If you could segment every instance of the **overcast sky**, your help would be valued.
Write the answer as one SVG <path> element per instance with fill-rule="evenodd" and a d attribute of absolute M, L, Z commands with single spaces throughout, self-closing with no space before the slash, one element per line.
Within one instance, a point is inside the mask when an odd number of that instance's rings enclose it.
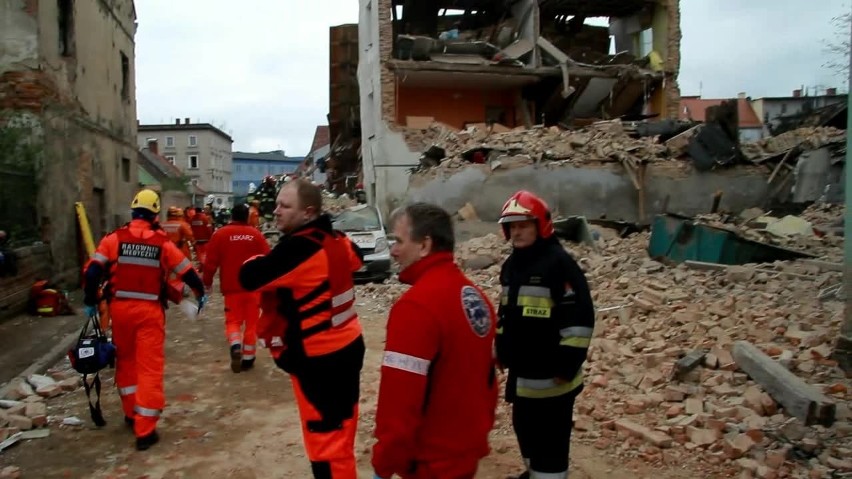
<path fill-rule="evenodd" d="M 142 123 L 172 123 L 177 117 L 212 123 L 234 136 L 233 151 L 265 151 L 282 148 L 290 157 L 307 155 L 316 125 L 327 124 L 328 100 L 328 26 L 358 22 L 358 0 L 252 0 L 246 3 L 229 0 L 137 0 L 136 5 L 139 26 L 136 38 L 137 110 Z M 827 61 L 823 41 L 837 37 L 830 18 L 850 9 L 848 0 L 681 0 L 682 49 L 679 83 L 683 95 L 702 94 L 704 98 L 732 97 L 742 91 L 753 97 L 790 95 L 794 88 L 836 86 L 846 90 L 845 81 L 821 66 Z"/>

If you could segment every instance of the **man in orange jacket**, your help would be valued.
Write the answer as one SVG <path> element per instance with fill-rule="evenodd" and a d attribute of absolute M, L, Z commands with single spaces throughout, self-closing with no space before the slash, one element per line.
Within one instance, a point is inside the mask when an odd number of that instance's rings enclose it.
<path fill-rule="evenodd" d="M 259 214 L 259 204 L 260 204 L 259 200 L 252 200 L 250 206 L 248 224 L 253 227 L 258 228 L 260 227 Z"/>
<path fill-rule="evenodd" d="M 147 189 L 139 192 L 131 204 L 133 221 L 105 237 L 98 246 L 85 273 L 84 305 L 87 317 L 95 315 L 100 280 L 108 268 L 110 293 L 109 311 L 112 320 L 113 340 L 116 346 L 115 379 L 127 423 L 134 428 L 137 450 L 146 450 L 160 440 L 156 428 L 159 417 L 165 405 L 163 384 L 165 323 L 163 291 L 168 275 L 174 273 L 196 292 L 200 310 L 207 300 L 202 283 L 189 261 L 161 230 L 155 229 L 155 220 L 160 210 L 160 199 L 156 192 Z"/>
<path fill-rule="evenodd" d="M 231 223 L 215 231 L 208 245 L 203 276 L 205 287 L 211 290 L 214 275 L 221 265 L 220 280 L 220 289 L 224 297 L 226 334 L 230 349 L 231 368 L 234 373 L 253 368 L 257 338 L 257 324 L 260 311 L 259 294 L 255 292 L 248 292 L 240 286 L 238 279 L 239 269 L 246 260 L 252 257 L 269 253 L 270 249 L 264 237 L 257 229 L 247 225 L 249 213 L 247 204 L 238 204 L 232 208 Z"/>
<path fill-rule="evenodd" d="M 209 216 L 202 210 L 194 208 L 194 213 L 191 217 L 190 224 L 195 241 L 196 259 L 203 269 L 205 258 L 206 247 L 212 235 L 213 231 L 212 223 Z"/>
<path fill-rule="evenodd" d="M 479 460 L 489 453 L 488 435 L 494 423 L 498 389 L 492 347 L 495 335 L 496 319 L 494 308 L 483 293 L 461 271 L 453 260 L 454 234 L 450 215 L 438 206 L 416 202 L 393 213 L 390 221 L 396 241 L 390 252 L 400 266 L 399 281 L 412 285 L 392 307 L 387 324 L 387 337 L 381 373 L 372 462 L 377 478 L 389 479 L 395 474 L 407 479 L 433 479 L 438 478 L 471 479 L 476 475 Z"/>
<path fill-rule="evenodd" d="M 191 259 L 191 249 L 194 243 L 194 239 L 192 230 L 189 224 L 183 218 L 183 211 L 177 207 L 173 206 L 168 208 L 167 215 L 167 220 L 161 224 L 163 229 L 169 238 L 184 254 L 187 258 Z"/>
<path fill-rule="evenodd" d="M 270 254 L 248 260 L 240 270 L 240 282 L 246 290 L 261 292 L 262 311 L 258 331 L 263 344 L 269 347 L 277 365 L 289 373 L 299 408 L 305 445 L 315 479 L 357 479 L 354 443 L 358 417 L 359 383 L 365 349 L 361 326 L 354 308 L 355 297 L 352 274 L 362 266 L 360 251 L 342 233 L 333 231 L 330 216 L 322 214 L 322 197 L 319 189 L 307 181 L 295 180 L 282 187 L 277 198 L 275 214 L 277 228 L 284 234 Z"/>

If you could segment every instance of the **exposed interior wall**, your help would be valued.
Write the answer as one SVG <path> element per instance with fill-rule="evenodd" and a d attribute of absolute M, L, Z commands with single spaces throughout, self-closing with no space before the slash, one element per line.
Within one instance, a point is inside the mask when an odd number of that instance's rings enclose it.
<path fill-rule="evenodd" d="M 564 215 L 583 215 L 590 219 L 604 217 L 640 223 L 638 192 L 621 166 L 601 167 L 546 166 L 542 165 L 491 172 L 487 166 L 471 166 L 440 178 L 413 177 L 407 192 L 407 199 L 414 201 L 426 201 L 438 204 L 453 213 L 470 201 L 481 219 L 487 221 L 497 220 L 502 206 L 509 196 L 520 189 L 528 189 L 542 196 L 557 213 Z M 710 212 L 713 196 L 718 190 L 723 192 L 721 207 L 732 212 L 763 204 L 768 191 L 766 183 L 767 172 L 756 168 L 740 168 L 715 172 L 684 174 L 666 166 L 650 165 L 646 173 L 645 223 L 655 214 L 661 213 L 668 197 L 668 211 L 690 215 Z"/>
<path fill-rule="evenodd" d="M 399 85 L 398 89 L 397 116 L 397 124 L 406 125 L 406 116 L 421 116 L 432 117 L 436 120 L 459 129 L 464 128 L 465 124 L 486 122 L 487 118 L 486 114 L 489 108 L 503 109 L 502 119 L 497 122 L 509 127 L 515 127 L 520 121 L 520 114 L 516 112 L 516 104 L 515 99 L 521 89 L 513 90 L 455 89 L 451 88 L 423 88 Z"/>

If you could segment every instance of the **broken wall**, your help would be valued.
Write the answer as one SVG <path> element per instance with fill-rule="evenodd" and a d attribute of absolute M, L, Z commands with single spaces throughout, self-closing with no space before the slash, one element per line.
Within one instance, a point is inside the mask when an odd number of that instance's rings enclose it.
<path fill-rule="evenodd" d="M 491 172 L 488 166 L 470 166 L 443 177 L 413 175 L 406 195 L 408 201 L 425 201 L 435 203 L 454 213 L 468 202 L 474 206 L 479 217 L 486 221 L 496 221 L 506 199 L 518 190 L 528 189 L 542 196 L 556 212 L 562 215 L 583 215 L 590 219 L 602 218 L 647 223 L 654 215 L 662 212 L 667 201 L 667 211 L 689 215 L 710 212 L 715 192 L 722 191 L 721 209 L 735 211 L 763 204 L 769 192 L 766 182 L 768 176 L 765 171 L 755 167 L 744 167 L 707 173 L 692 172 L 684 173 L 678 166 L 649 164 L 646 173 L 645 192 L 646 218 L 639 218 L 639 194 L 622 166 L 587 167 L 536 165 Z"/>
<path fill-rule="evenodd" d="M 90 222 L 96 238 L 127 220 L 129 204 L 137 188 L 134 58 L 135 15 L 132 0 L 80 0 L 72 2 L 43 2 L 10 0 L 0 4 L 0 20 L 3 24 L 0 51 L 0 109 L 27 120 L 38 133 L 42 159 L 38 176 L 38 196 L 39 226 L 43 241 L 50 244 L 54 265 L 54 279 L 75 283 L 79 278 L 80 257 L 74 203 L 82 200 L 90 214 Z M 60 5 L 71 5 L 64 17 L 60 15 Z M 60 18 L 64 18 L 65 36 L 60 33 Z M 4 27 L 8 20 L 17 26 L 11 31 Z"/>
<path fill-rule="evenodd" d="M 487 120 L 489 111 L 501 111 L 493 120 L 508 127 L 514 127 L 522 123 L 521 114 L 516 111 L 516 97 L 520 94 L 520 90 L 497 90 L 450 88 L 421 88 L 398 85 L 397 119 L 398 125 L 405 125 L 409 116 L 431 117 L 438 121 L 462 130 L 468 123 L 481 123 Z"/>

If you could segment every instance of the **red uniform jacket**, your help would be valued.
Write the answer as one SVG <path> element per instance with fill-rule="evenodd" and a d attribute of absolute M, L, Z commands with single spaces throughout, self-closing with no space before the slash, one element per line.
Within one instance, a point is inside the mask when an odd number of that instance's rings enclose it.
<path fill-rule="evenodd" d="M 400 274 L 400 281 L 413 285 L 392 308 L 388 319 L 386 348 L 382 365 L 375 434 L 378 442 L 374 445 L 372 463 L 377 475 L 385 478 L 409 473 L 415 463 L 459 459 L 478 459 L 487 455 L 489 451 L 487 436 L 494 422 L 498 391 L 492 347 L 495 334 L 496 319 L 493 307 L 482 292 L 454 265 L 452 253 L 436 253 L 414 263 Z"/>
<path fill-rule="evenodd" d="M 266 240 L 259 230 L 241 222 L 232 221 L 232 222 L 216 231 L 207 245 L 203 279 L 205 285 L 208 289 L 211 287 L 216 270 L 221 266 L 220 279 L 220 289 L 223 294 L 227 294 L 245 292 L 238 280 L 240 268 L 245 261 L 253 256 L 269 254 L 270 249 Z"/>
<path fill-rule="evenodd" d="M 208 215 L 202 212 L 198 212 L 190 220 L 190 224 L 193 236 L 196 242 L 205 243 L 210 239 L 213 231 L 212 223 Z"/>

